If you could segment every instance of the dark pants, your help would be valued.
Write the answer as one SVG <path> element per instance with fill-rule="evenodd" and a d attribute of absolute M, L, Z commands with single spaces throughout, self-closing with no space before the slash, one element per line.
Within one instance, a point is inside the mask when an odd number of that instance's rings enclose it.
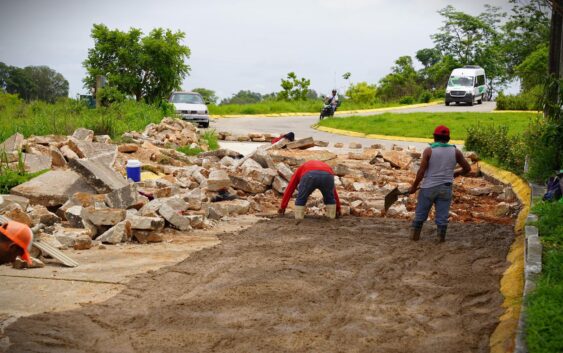
<path fill-rule="evenodd" d="M 334 176 L 326 171 L 310 171 L 302 177 L 298 186 L 298 195 L 294 205 L 299 206 L 305 206 L 308 198 L 315 189 L 319 189 L 321 191 L 325 205 L 336 204 L 336 201 L 334 195 Z"/>
<path fill-rule="evenodd" d="M 427 219 L 432 206 L 435 205 L 435 220 L 436 224 L 439 229 L 446 229 L 448 222 L 449 210 L 452 198 L 452 183 L 448 183 L 428 188 L 421 188 L 418 195 L 417 204 L 415 212 L 415 218 L 412 224 L 412 228 L 421 228 L 423 224 Z"/>

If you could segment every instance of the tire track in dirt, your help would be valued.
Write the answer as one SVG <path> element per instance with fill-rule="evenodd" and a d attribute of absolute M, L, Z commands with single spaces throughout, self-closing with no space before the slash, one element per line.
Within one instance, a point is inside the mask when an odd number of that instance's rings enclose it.
<path fill-rule="evenodd" d="M 350 352 L 488 352 L 489 337 L 502 314 L 499 282 L 506 265 L 505 258 L 514 235 L 511 227 L 488 224 L 451 224 L 447 243 L 436 244 L 432 233 L 426 231 L 418 243 L 408 240 L 408 223 L 394 220 L 347 217 L 336 221 L 306 219 L 298 224 L 287 218 L 261 222 L 241 233 L 223 235 L 219 246 L 195 253 L 179 264 L 140 276 L 132 280 L 124 291 L 108 301 L 61 313 L 48 313 L 21 318 L 5 330 L 13 343 L 8 352 Z"/>

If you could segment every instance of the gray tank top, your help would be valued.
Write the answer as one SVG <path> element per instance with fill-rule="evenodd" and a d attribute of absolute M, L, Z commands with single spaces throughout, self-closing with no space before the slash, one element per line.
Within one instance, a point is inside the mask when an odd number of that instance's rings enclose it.
<path fill-rule="evenodd" d="M 454 170 L 457 163 L 456 158 L 456 148 L 453 146 L 449 147 L 438 147 L 432 148 L 432 153 L 423 180 L 421 184 L 421 188 L 430 188 L 439 185 L 453 182 Z"/>

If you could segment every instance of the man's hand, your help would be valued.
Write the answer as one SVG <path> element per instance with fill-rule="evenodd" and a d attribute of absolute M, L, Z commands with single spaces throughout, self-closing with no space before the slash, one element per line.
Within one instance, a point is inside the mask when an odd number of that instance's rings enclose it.
<path fill-rule="evenodd" d="M 417 187 L 413 185 L 408 191 L 409 194 L 412 194 L 416 193 L 417 189 Z"/>
<path fill-rule="evenodd" d="M 342 216 L 341 211 L 342 210 L 338 209 L 336 211 L 336 218 L 340 218 Z"/>
<path fill-rule="evenodd" d="M 285 209 L 283 208 L 279 208 L 278 210 L 278 214 L 281 216 L 283 216 L 285 213 Z"/>

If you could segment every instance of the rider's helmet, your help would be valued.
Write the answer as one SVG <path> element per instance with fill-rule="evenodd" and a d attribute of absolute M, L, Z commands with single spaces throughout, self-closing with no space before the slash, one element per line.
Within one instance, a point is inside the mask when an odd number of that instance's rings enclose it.
<path fill-rule="evenodd" d="M 337 90 L 335 89 L 333 89 L 332 92 L 333 95 L 337 93 Z"/>

